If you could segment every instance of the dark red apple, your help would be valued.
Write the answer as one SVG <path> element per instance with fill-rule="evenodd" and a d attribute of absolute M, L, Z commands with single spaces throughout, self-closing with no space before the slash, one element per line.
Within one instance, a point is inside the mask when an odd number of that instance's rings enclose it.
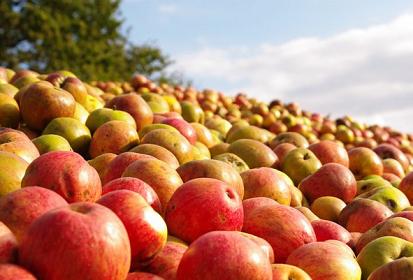
<path fill-rule="evenodd" d="M 346 149 L 342 146 L 340 146 L 337 142 L 326 140 L 324 140 L 310 145 L 308 149 L 312 151 L 321 162 L 322 164 L 331 163 L 337 163 L 342 165 L 348 168 L 349 166 L 349 158 Z"/>
<path fill-rule="evenodd" d="M 6 264 L 0 264 L 0 279 L 3 280 L 36 280 L 35 276 L 25 269 L 24 268 L 17 265 L 12 264 L 8 264 L 4 263 Z"/>
<path fill-rule="evenodd" d="M 18 243 L 14 235 L 10 229 L 1 221 L 0 222 L 0 263 L 14 263 L 17 259 L 18 247 Z M 1 280 L 1 276 L 0 274 L 0 278 Z"/>
<path fill-rule="evenodd" d="M 336 240 L 340 241 L 346 244 L 350 242 L 351 238 L 351 235 L 345 228 L 334 222 L 326 220 L 315 220 L 311 222 L 311 226 L 312 225 L 317 238 L 317 241 Z"/>
<path fill-rule="evenodd" d="M 176 118 L 167 118 L 161 121 L 161 123 L 169 125 L 175 128 L 193 145 L 197 140 L 197 135 L 195 129 L 186 121 L 182 119 Z"/>

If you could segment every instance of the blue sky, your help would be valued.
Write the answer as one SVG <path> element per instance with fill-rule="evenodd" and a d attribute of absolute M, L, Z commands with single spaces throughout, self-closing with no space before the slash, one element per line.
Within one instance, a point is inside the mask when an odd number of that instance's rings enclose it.
<path fill-rule="evenodd" d="M 175 60 L 174 70 L 180 70 L 200 88 L 211 87 L 232 94 L 245 90 L 249 95 L 267 101 L 278 97 L 286 101 L 297 101 L 306 109 L 336 116 L 348 114 L 371 123 L 389 124 L 404 131 L 413 131 L 413 124 L 406 122 L 406 118 L 413 118 L 413 97 L 413 80 L 410 73 L 413 66 L 413 1 L 396 0 L 392 1 L 371 0 L 359 1 L 314 0 L 266 1 L 235 1 L 167 1 L 123 0 L 121 11 L 126 20 L 124 25 L 132 27 L 130 39 L 137 43 L 154 42 Z"/>

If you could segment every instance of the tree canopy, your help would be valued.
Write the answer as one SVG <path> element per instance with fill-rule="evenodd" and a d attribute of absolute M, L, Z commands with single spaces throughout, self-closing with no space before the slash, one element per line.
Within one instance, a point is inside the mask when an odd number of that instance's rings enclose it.
<path fill-rule="evenodd" d="M 65 69 L 72 71 L 85 80 L 127 80 L 135 71 L 154 79 L 173 80 L 175 76 L 166 74 L 165 69 L 172 63 L 171 59 L 156 46 L 151 44 L 135 45 L 127 39 L 127 35 L 122 32 L 124 21 L 119 11 L 121 0 L 2 0 L 0 6 L 0 65 L 14 69 L 27 68 L 44 73 Z"/>

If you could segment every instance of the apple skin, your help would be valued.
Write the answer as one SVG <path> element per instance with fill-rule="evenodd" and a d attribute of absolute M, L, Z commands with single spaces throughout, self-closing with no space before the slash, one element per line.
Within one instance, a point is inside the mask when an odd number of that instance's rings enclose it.
<path fill-rule="evenodd" d="M 287 181 L 284 176 L 281 175 L 282 172 L 271 168 L 266 167 L 257 168 L 251 169 L 241 173 L 241 177 L 244 184 L 245 199 L 256 197 L 267 197 L 273 199 L 279 203 L 285 205 L 290 205 L 291 199 L 290 182 Z"/>
<path fill-rule="evenodd" d="M 387 173 L 389 173 L 395 175 L 400 178 L 403 178 L 405 175 L 404 170 L 401 164 L 396 160 L 391 158 L 387 158 L 387 159 L 382 160 L 383 166 L 383 176 Z"/>
<path fill-rule="evenodd" d="M 53 190 L 63 197 L 67 202 L 90 201 L 96 201 L 101 195 L 101 182 L 97 171 L 91 166 L 78 154 L 74 152 L 64 151 L 54 151 L 42 155 L 31 163 L 28 167 L 21 183 L 22 187 L 31 186 L 39 186 Z"/>
<path fill-rule="evenodd" d="M 357 193 L 357 183 L 353 175 L 349 169 L 338 163 L 327 163 L 312 174 L 301 181 L 299 188 L 303 193 L 303 194 L 309 201 L 311 204 L 317 198 L 325 196 L 331 196 L 339 198 L 347 203 L 353 199 Z"/>
<path fill-rule="evenodd" d="M 134 118 L 128 113 L 124 111 L 117 110 L 113 110 L 108 108 L 102 108 L 92 111 L 89 116 L 88 116 L 85 124 L 89 128 L 92 133 L 96 131 L 96 129 L 105 123 L 109 121 L 115 120 L 124 121 L 130 124 L 134 127 L 136 128 L 136 124 Z"/>
<path fill-rule="evenodd" d="M 378 268 L 386 264 L 398 259 L 405 257 L 413 257 L 413 243 L 394 236 L 385 236 L 376 239 L 367 244 L 361 251 L 357 256 L 357 260 L 362 270 L 362 280 L 368 279 L 369 275 Z"/>
<path fill-rule="evenodd" d="M 361 280 L 361 270 L 350 248 L 343 243 L 339 242 L 345 247 L 340 246 L 340 244 L 333 243 L 329 241 L 325 241 L 323 242 L 315 242 L 308 244 L 306 244 L 294 251 L 287 259 L 287 264 L 296 266 L 307 272 L 313 280 Z"/>
<path fill-rule="evenodd" d="M 51 151 L 72 151 L 70 144 L 66 139 L 59 135 L 51 134 L 46 134 L 35 138 L 32 141 L 39 151 L 40 155 Z"/>
<path fill-rule="evenodd" d="M 303 206 L 300 206 L 295 208 L 296 209 L 302 213 L 310 223 L 313 221 L 319 220 L 321 219 L 308 208 Z"/>
<path fill-rule="evenodd" d="M 65 90 L 71 94 L 74 97 L 75 101 L 82 105 L 86 103 L 87 99 L 87 94 L 88 96 L 87 90 L 82 81 L 75 77 L 67 77 L 63 82 L 60 87 Z"/>
<path fill-rule="evenodd" d="M 311 280 L 311 278 L 305 271 L 298 267 L 292 265 L 284 264 L 272 264 L 271 267 L 272 265 L 273 280 L 292 280 L 290 279 L 299 280 Z"/>
<path fill-rule="evenodd" d="M 173 169 L 177 169 L 180 165 L 177 159 L 174 154 L 165 148 L 164 147 L 152 144 L 141 144 L 131 149 L 129 152 L 133 152 L 137 153 L 150 155 L 169 164 Z"/>
<path fill-rule="evenodd" d="M 15 236 L 14 235 L 10 229 L 1 221 L 0 222 L 0 264 L 3 263 L 14 263 L 17 259 L 18 247 L 18 243 Z"/>
<path fill-rule="evenodd" d="M 373 189 L 356 197 L 359 198 L 366 198 L 377 201 L 388 207 L 388 208 L 394 212 L 399 212 L 406 208 L 410 206 L 410 202 L 404 193 L 398 189 L 392 186 L 384 186 L 378 187 Z"/>
<path fill-rule="evenodd" d="M 378 224 L 366 232 L 361 235 L 356 244 L 356 249 L 358 253 L 370 242 L 380 237 L 385 236 L 393 236 L 401 238 L 408 241 L 413 242 L 413 222 L 405 218 L 401 217 L 393 217 L 395 218 L 390 218 Z"/>
<path fill-rule="evenodd" d="M 386 264 L 379 267 L 370 274 L 368 280 L 380 280 L 384 279 L 388 280 L 411 279 L 413 279 L 413 257 L 403 257 Z"/>
<path fill-rule="evenodd" d="M 243 180 L 238 172 L 230 165 L 224 162 L 216 160 L 210 159 L 203 160 L 194 160 L 186 163 L 177 168 L 176 170 L 184 182 L 197 178 L 212 178 L 220 180 L 226 183 L 230 186 L 233 186 L 235 191 L 237 192 L 241 200 L 243 199 L 244 195 L 244 187 Z"/>
<path fill-rule="evenodd" d="M 145 200 L 153 209 L 159 213 L 162 213 L 161 203 L 155 191 L 147 184 L 143 181 L 139 179 L 130 177 L 121 177 L 123 178 L 118 178 L 111 181 L 106 184 L 102 187 L 102 195 L 105 195 L 107 193 L 118 190 L 129 190 L 137 193 L 141 195 Z"/>
<path fill-rule="evenodd" d="M 112 153 L 119 154 L 128 151 L 139 143 L 139 137 L 137 132 L 135 128 L 127 122 L 114 120 L 107 122 L 100 126 L 94 133 L 91 140 L 89 148 L 89 153 L 92 158 L 94 158 L 104 153 Z"/>
<path fill-rule="evenodd" d="M 28 164 L 27 162 L 18 156 L 12 153 L 0 151 L 0 197 L 5 195 L 16 190 L 20 189 L 22 180 L 25 174 Z"/>
<path fill-rule="evenodd" d="M 311 151 L 305 148 L 296 148 L 288 153 L 285 157 L 282 166 L 282 171 L 288 175 L 293 181 L 295 185 L 299 185 L 299 184 L 303 179 L 317 171 L 321 167 L 321 163 Z"/>
<path fill-rule="evenodd" d="M 357 180 L 358 180 L 370 175 L 377 175 L 381 176 L 383 173 L 383 165 L 379 156 L 372 150 L 368 148 L 362 147 L 356 147 L 348 151 L 349 161 L 349 167 L 352 172 Z"/>
<path fill-rule="evenodd" d="M 268 257 L 269 260 L 271 264 L 274 263 L 274 252 L 270 244 L 265 240 L 264 239 L 248 233 L 242 232 L 240 232 L 241 235 L 249 239 L 258 245 Z"/>
<path fill-rule="evenodd" d="M 21 131 L 8 128 L 0 128 L 0 151 L 5 152 L 9 152 L 14 154 L 20 157 L 27 162 L 30 163 L 39 156 L 39 152 L 36 147 L 26 135 Z"/>
<path fill-rule="evenodd" d="M 322 219 L 329 220 L 334 222 L 338 222 L 338 218 L 342 210 L 346 207 L 346 203 L 340 199 L 336 197 L 330 196 L 325 196 L 315 199 L 311 205 L 311 209 L 313 213 Z"/>
<path fill-rule="evenodd" d="M 242 205 L 243 203 L 244 221 L 254 210 L 263 206 L 272 205 L 278 205 L 278 204 L 275 200 L 265 197 L 253 197 L 255 198 L 251 198 L 243 200 Z"/>
<path fill-rule="evenodd" d="M 17 280 L 15 279 L 22 280 L 36 280 L 35 276 L 33 275 L 28 271 L 22 267 L 13 264 L 7 263 L 2 263 L 4 264 L 0 264 L 0 279 L 3 280 Z"/>
<path fill-rule="evenodd" d="M 228 152 L 234 154 L 238 156 L 245 161 L 249 168 L 270 167 L 274 165 L 278 160 L 276 155 L 269 147 L 262 143 L 258 141 L 250 139 L 240 139 L 230 144 L 228 148 Z"/>
<path fill-rule="evenodd" d="M 285 132 L 278 134 L 270 143 L 270 147 L 273 149 L 277 147 L 279 145 L 283 143 L 288 143 L 292 144 L 297 147 L 306 148 L 310 145 L 309 144 L 305 137 L 300 134 L 296 132 Z"/>
<path fill-rule="evenodd" d="M 107 168 L 109 164 L 117 155 L 112 153 L 105 153 L 93 159 L 89 160 L 88 161 L 89 165 L 91 165 L 97 171 L 102 182 L 103 183 L 104 178 Z"/>
<path fill-rule="evenodd" d="M 169 125 L 175 128 L 193 145 L 194 145 L 197 140 L 197 135 L 195 130 L 189 123 L 182 119 L 176 118 L 165 118 L 161 123 Z"/>
<path fill-rule="evenodd" d="M 145 154 L 141 154 L 133 152 L 125 152 L 118 155 L 107 165 L 105 173 L 103 177 L 102 183 L 105 184 L 115 179 L 120 178 L 127 167 L 134 162 L 138 160 L 145 159 L 154 159 L 154 157 Z"/>
<path fill-rule="evenodd" d="M 272 280 L 272 274 L 271 265 L 268 258 L 258 245 L 247 238 L 243 237 L 240 233 L 231 231 L 214 231 L 205 234 L 192 243 L 183 256 L 178 268 L 177 275 L 177 280 L 191 279 L 194 280 L 208 280 L 212 279 L 233 280 L 248 280 L 252 279 L 259 280 Z"/>
<path fill-rule="evenodd" d="M 354 200 L 347 205 L 342 211 L 338 219 L 339 224 L 346 228 L 350 232 L 359 232 L 363 233 L 392 215 L 394 213 L 384 205 L 374 200 L 366 199 L 361 198 Z"/>
<path fill-rule="evenodd" d="M 243 231 L 255 235 L 264 239 L 271 244 L 275 254 L 275 263 L 284 263 L 288 256 L 296 249 L 302 245 L 316 241 L 316 237 L 313 229 L 310 223 L 304 215 L 299 211 L 289 206 L 277 205 L 269 205 L 260 207 L 250 213 L 244 220 Z"/>
<path fill-rule="evenodd" d="M 73 117 L 75 110 L 76 103 L 75 100 L 71 94 L 65 90 L 53 87 L 49 82 L 41 82 L 32 84 L 24 93 L 20 98 L 20 109 L 22 118 L 29 128 L 36 130 L 43 130 L 44 128 L 52 119 L 60 117 Z"/>
<path fill-rule="evenodd" d="M 122 177 L 132 177 L 137 178 L 143 181 L 153 188 L 154 191 L 156 192 L 161 203 L 163 214 L 170 199 L 177 189 L 183 184 L 182 180 L 177 172 L 164 162 L 157 159 L 142 159 L 134 162 L 128 166 L 122 174 Z"/>
<path fill-rule="evenodd" d="M 290 151 L 295 149 L 298 148 L 294 145 L 290 143 L 281 143 L 274 148 L 273 151 L 277 156 L 278 157 L 278 161 L 276 165 L 277 168 L 281 167 L 285 157 Z"/>
<path fill-rule="evenodd" d="M 0 89 L 0 127 L 7 127 L 16 128 L 18 125 L 20 121 L 20 114 L 19 107 L 17 103 L 13 97 L 7 95 L 2 93 Z"/>
<path fill-rule="evenodd" d="M 349 166 L 349 158 L 347 152 L 344 147 L 341 146 L 336 142 L 328 140 L 324 140 L 310 145 L 308 149 L 312 151 L 320 161 L 323 165 L 327 163 L 337 163 L 342 165 L 348 168 Z"/>
<path fill-rule="evenodd" d="M 413 172 L 410 172 L 404 177 L 400 183 L 398 188 L 406 195 L 412 205 L 413 203 Z"/>
<path fill-rule="evenodd" d="M 181 260 L 188 247 L 186 245 L 172 241 L 168 241 L 161 251 L 145 266 L 145 271 L 152 273 L 169 280 L 175 280 L 178 267 Z"/>
<path fill-rule="evenodd" d="M 129 272 L 131 251 L 127 231 L 119 218 L 109 209 L 98 204 L 87 202 L 80 202 L 49 211 L 34 221 L 29 228 L 20 245 L 19 256 L 20 263 L 42 279 L 59 279 L 63 280 L 76 279 L 103 279 L 124 280 Z"/>
<path fill-rule="evenodd" d="M 126 279 L 127 280 L 163 280 L 165 279 L 154 274 L 143 272 L 131 272 L 133 273 L 129 273 Z"/>
<path fill-rule="evenodd" d="M 104 195 L 96 202 L 109 208 L 117 215 L 124 225 L 129 237 L 131 249 L 131 260 L 132 268 L 136 266 L 139 263 L 143 263 L 149 260 L 154 256 L 162 249 L 166 242 L 167 236 L 167 227 L 161 216 L 151 208 L 142 196 L 135 192 L 128 190 L 115 190 Z"/>
<path fill-rule="evenodd" d="M 242 227 L 244 217 L 243 212 L 242 202 L 235 190 L 225 183 L 216 179 L 208 178 L 198 178 L 186 182 L 175 191 L 167 205 L 165 216 L 166 223 L 171 234 L 189 243 L 193 241 L 205 233 L 218 230 L 235 231 L 240 231 Z"/>
<path fill-rule="evenodd" d="M 67 206 L 68 204 L 62 197 L 55 192 L 45 188 L 33 186 L 34 187 L 26 187 L 8 194 L 0 198 L 0 221 L 6 224 L 15 235 L 17 240 L 20 242 L 27 231 L 28 227 L 32 224 L 34 220 L 50 210 L 60 207 Z"/>
<path fill-rule="evenodd" d="M 334 222 L 326 220 L 320 220 L 315 220 L 310 223 L 313 227 L 314 231 L 316 235 L 317 241 L 336 240 L 340 241 L 346 244 L 348 244 L 349 243 L 351 239 L 351 235 L 345 228 Z"/>
<path fill-rule="evenodd" d="M 122 94 L 124 95 L 117 96 L 109 101 L 105 107 L 110 108 L 117 110 L 121 110 L 127 112 L 135 119 L 136 124 L 136 128 L 139 132 L 143 127 L 152 123 L 153 121 L 153 113 L 151 109 L 144 99 L 140 96 L 136 94 Z"/>

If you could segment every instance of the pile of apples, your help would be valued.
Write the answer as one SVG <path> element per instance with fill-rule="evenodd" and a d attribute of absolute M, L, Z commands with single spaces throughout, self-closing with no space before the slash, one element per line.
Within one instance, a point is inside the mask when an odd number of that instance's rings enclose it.
<path fill-rule="evenodd" d="M 387 127 L 363 124 L 347 116 L 336 119 L 302 110 L 298 104 L 275 100 L 267 104 L 240 94 L 230 97 L 211 89 L 201 90 L 155 83 L 140 75 L 135 75 L 130 82 L 83 82 L 69 71 L 41 74 L 28 70 L 17 71 L 0 67 L 0 280 L 139 280 L 196 280 L 200 279 L 235 280 L 304 280 L 413 279 L 413 135 L 399 132 Z"/>

